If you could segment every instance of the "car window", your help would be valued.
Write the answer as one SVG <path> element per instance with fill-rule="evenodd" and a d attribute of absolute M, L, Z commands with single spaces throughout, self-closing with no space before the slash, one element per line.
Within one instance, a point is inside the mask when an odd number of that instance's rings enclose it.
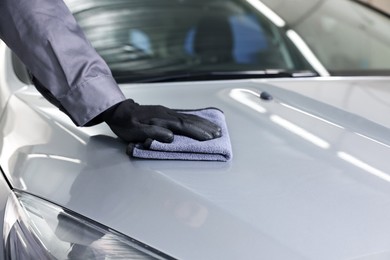
<path fill-rule="evenodd" d="M 224 0 L 94 0 L 75 0 L 67 2 L 83 30 L 100 55 L 104 58 L 117 78 L 124 77 L 128 78 L 141 76 L 148 77 L 154 74 L 196 71 L 247 71 L 273 69 L 282 70 L 313 70 L 310 65 L 286 36 L 283 30 L 271 22 L 260 12 L 245 1 Z"/>
<path fill-rule="evenodd" d="M 140 78 L 149 78 L 155 75 L 192 73 L 197 72 L 241 72 L 267 70 L 290 71 L 314 71 L 322 75 L 390 75 L 390 20 L 388 16 L 354 0 L 171 0 L 68 0 L 67 3 L 92 44 L 107 62 L 118 81 L 129 81 Z"/>
<path fill-rule="evenodd" d="M 331 74 L 336 75 L 390 75 L 390 21 L 389 16 L 366 6 L 356 1 L 347 0 L 264 0 L 264 2 L 284 19 L 291 29 L 295 30 L 304 40 L 316 56 Z"/>

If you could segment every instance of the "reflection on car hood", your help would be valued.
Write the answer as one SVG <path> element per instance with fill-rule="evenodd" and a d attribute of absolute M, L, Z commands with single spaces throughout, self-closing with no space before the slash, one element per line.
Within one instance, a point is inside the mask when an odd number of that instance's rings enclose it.
<path fill-rule="evenodd" d="M 234 157 L 231 163 L 211 162 L 157 161 L 131 159 L 125 154 L 126 144 L 119 142 L 105 125 L 88 128 L 77 128 L 64 116 L 45 101 L 31 88 L 24 89 L 12 97 L 0 125 L 5 136 L 2 145 L 1 164 L 12 185 L 64 206 L 180 259 L 371 259 L 358 257 L 381 254 L 388 257 L 390 206 L 390 165 L 387 161 L 390 156 L 390 131 L 385 119 L 374 113 L 390 114 L 390 104 L 378 101 L 389 93 L 379 86 L 381 81 L 365 92 L 369 82 L 361 82 L 307 79 L 301 81 L 281 80 L 268 83 L 246 80 L 191 83 L 127 85 L 123 87 L 125 94 L 143 104 L 161 104 L 174 108 L 198 108 L 212 106 L 222 109 L 225 113 L 233 148 Z M 352 97 L 358 92 L 367 99 L 360 105 L 366 109 L 359 114 Z M 264 90 L 274 98 L 270 101 L 262 100 L 259 96 Z"/>

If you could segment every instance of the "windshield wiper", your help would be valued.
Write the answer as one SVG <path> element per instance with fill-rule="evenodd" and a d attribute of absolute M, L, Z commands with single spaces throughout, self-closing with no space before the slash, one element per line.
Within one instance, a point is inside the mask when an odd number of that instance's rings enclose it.
<path fill-rule="evenodd" d="M 290 78 L 303 77 L 313 77 L 320 76 L 316 72 L 308 70 L 257 70 L 253 71 L 192 71 L 182 72 L 184 71 L 176 72 L 168 72 L 160 74 L 148 75 L 137 75 L 121 76 L 115 77 L 119 83 L 127 83 L 131 82 L 136 83 L 167 82 L 190 81 L 197 81 L 220 80 L 238 79 L 275 78 L 282 78 L 286 77 Z"/>

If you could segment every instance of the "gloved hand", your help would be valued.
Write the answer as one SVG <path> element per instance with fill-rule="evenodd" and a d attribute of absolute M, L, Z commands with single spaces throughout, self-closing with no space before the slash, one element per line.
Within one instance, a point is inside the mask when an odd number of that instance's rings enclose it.
<path fill-rule="evenodd" d="M 136 103 L 131 99 L 127 99 L 117 104 L 105 111 L 102 115 L 103 119 L 110 127 L 113 132 L 119 137 L 125 141 L 134 143 L 139 142 L 143 142 L 148 138 L 162 142 L 168 143 L 173 141 L 174 134 L 183 135 L 201 141 L 213 139 L 221 136 L 221 128 L 209 121 L 197 116 L 180 113 L 166 107 L 157 105 L 140 105 Z"/>

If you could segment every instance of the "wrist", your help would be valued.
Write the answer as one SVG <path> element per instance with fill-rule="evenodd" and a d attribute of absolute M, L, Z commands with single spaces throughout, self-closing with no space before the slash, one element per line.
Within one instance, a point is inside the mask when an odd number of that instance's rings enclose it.
<path fill-rule="evenodd" d="M 103 121 L 110 125 L 111 124 L 118 124 L 122 119 L 126 121 L 126 119 L 131 112 L 132 111 L 139 105 L 131 99 L 127 99 L 125 100 L 120 102 L 114 105 L 107 109 L 99 115 Z"/>

